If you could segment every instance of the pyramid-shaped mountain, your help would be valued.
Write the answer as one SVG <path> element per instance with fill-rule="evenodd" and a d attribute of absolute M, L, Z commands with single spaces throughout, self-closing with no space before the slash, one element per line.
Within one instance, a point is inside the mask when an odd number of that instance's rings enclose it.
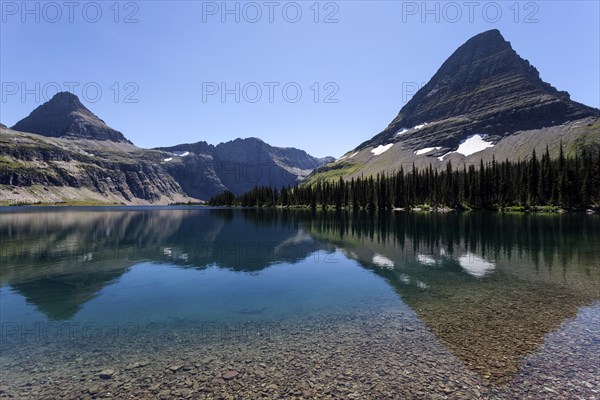
<path fill-rule="evenodd" d="M 82 104 L 77 96 L 69 92 L 59 92 L 47 102 L 33 110 L 30 115 L 16 123 L 11 129 L 18 131 L 33 133 L 49 137 L 62 137 L 119 142 L 129 142 L 122 133 L 111 128 Z"/>
<path fill-rule="evenodd" d="M 599 110 L 571 101 L 568 92 L 560 91 L 541 80 L 537 69 L 519 56 L 498 30 L 490 30 L 474 36 L 456 50 L 443 64 L 427 84 L 421 88 L 401 110 L 396 118 L 380 134 L 358 146 L 358 150 L 371 146 L 376 146 L 395 141 L 403 141 L 408 149 L 439 146 L 445 149 L 455 149 L 468 135 L 484 133 L 493 143 L 514 132 L 549 127 L 584 118 L 600 115 Z"/>

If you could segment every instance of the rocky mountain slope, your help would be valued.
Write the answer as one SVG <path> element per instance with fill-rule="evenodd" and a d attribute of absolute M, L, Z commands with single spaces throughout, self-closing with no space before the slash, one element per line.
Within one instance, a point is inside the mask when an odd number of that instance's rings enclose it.
<path fill-rule="evenodd" d="M 555 153 L 562 139 L 572 152 L 584 145 L 600 146 L 600 110 L 571 101 L 568 92 L 560 91 L 540 79 L 539 72 L 528 61 L 521 58 L 497 30 L 491 30 L 474 36 L 456 50 L 443 64 L 427 84 L 422 87 L 383 131 L 347 153 L 335 162 L 313 173 L 312 180 L 355 176 L 380 172 L 390 172 L 409 165 L 443 167 L 450 160 L 453 164 L 478 163 L 480 159 L 489 160 L 494 156 L 498 159 L 527 157 L 535 147 L 542 152 L 547 144 Z"/>
<path fill-rule="evenodd" d="M 7 128 L 0 128 L 0 204 L 47 203 L 71 203 L 164 204 L 194 200 L 185 194 L 179 185 L 165 170 L 160 163 L 163 156 L 160 152 L 141 149 L 127 142 L 119 142 L 79 139 L 51 138 L 35 134 L 18 132 Z"/>
<path fill-rule="evenodd" d="M 236 194 L 242 194 L 257 185 L 264 185 L 278 187 L 293 185 L 300 182 L 316 168 L 335 159 L 328 157 L 321 159 L 313 157 L 301 150 L 294 148 L 285 148 L 273 147 L 257 138 L 238 139 L 213 146 L 205 142 L 192 143 L 156 149 L 169 152 L 173 155 L 165 159 L 164 166 L 190 196 L 201 198 L 208 198 L 221 193 L 225 190 L 229 190 Z"/>
<path fill-rule="evenodd" d="M 39 106 L 26 117 L 15 124 L 12 129 L 17 131 L 28 132 L 50 137 L 69 137 L 96 140 L 109 140 L 115 142 L 123 142 L 130 143 L 122 133 L 111 128 L 84 106 L 77 96 L 69 92 L 60 92 L 47 102 Z"/>
<path fill-rule="evenodd" d="M 63 92 L 56 95 L 11 128 L 0 125 L 0 204 L 47 203 L 78 203 L 161 204 L 207 200 L 212 196 L 230 190 L 239 194 L 257 185 L 285 186 L 300 182 L 315 168 L 334 159 L 317 159 L 298 149 L 273 147 L 258 139 L 239 139 L 215 146 L 202 142 L 152 150 L 136 147 L 121 133 L 109 127 L 83 105 L 74 94 Z"/>

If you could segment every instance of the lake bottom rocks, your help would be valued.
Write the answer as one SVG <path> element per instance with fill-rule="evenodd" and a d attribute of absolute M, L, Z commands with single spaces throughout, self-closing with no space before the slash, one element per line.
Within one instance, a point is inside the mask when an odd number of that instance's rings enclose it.
<path fill-rule="evenodd" d="M 165 324 L 144 324 L 134 335 L 108 340 L 102 339 L 47 343 L 24 342 L 16 346 L 3 341 L 0 356 L 0 398 L 27 399 L 92 399 L 115 398 L 140 399 L 272 399 L 276 398 L 303 399 L 321 398 L 326 399 L 447 399 L 562 398 L 587 399 L 600 397 L 598 384 L 599 368 L 593 361 L 600 353 L 600 340 L 586 320 L 587 332 L 576 321 L 549 336 L 546 343 L 535 353 L 523 359 L 518 373 L 499 380 L 469 367 L 446 348 L 413 313 L 383 308 L 369 310 L 353 315 L 341 314 L 264 324 L 259 321 L 247 321 L 246 328 L 230 335 L 205 335 L 205 326 L 187 321 Z M 590 310 L 588 317 L 595 318 Z"/>

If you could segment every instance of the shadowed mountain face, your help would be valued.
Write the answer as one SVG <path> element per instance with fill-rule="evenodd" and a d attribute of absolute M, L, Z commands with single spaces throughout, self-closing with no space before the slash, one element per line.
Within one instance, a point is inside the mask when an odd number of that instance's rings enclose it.
<path fill-rule="evenodd" d="M 246 192 L 257 186 L 271 186 L 276 187 L 291 186 L 300 182 L 316 168 L 328 162 L 333 161 L 332 157 L 316 158 L 299 149 L 274 147 L 257 138 L 238 139 L 213 146 L 205 142 L 200 142 L 156 149 L 173 153 L 173 157 L 165 163 L 165 167 L 178 182 L 188 195 L 198 198 L 207 199 L 228 190 L 238 195 Z"/>
<path fill-rule="evenodd" d="M 33 110 L 30 115 L 16 123 L 12 128 L 13 130 L 38 134 L 44 136 L 99 140 L 107 140 L 115 142 L 129 142 L 122 133 L 111 128 L 102 120 L 85 107 L 76 96 L 68 92 L 59 92 L 52 99 Z"/>
<path fill-rule="evenodd" d="M 491 30 L 474 36 L 456 50 L 444 63 L 428 83 L 417 92 L 385 130 L 370 140 L 360 145 L 359 149 L 393 140 L 398 131 L 409 129 L 403 141 L 409 147 L 430 147 L 437 146 L 456 148 L 461 141 L 471 134 L 480 133 L 497 136 L 496 140 L 517 131 L 538 129 L 584 118 L 600 116 L 599 110 L 571 101 L 568 93 L 557 89 L 541 80 L 537 69 L 519 56 L 498 30 Z M 410 129 L 422 124 L 428 125 L 411 133 Z"/>

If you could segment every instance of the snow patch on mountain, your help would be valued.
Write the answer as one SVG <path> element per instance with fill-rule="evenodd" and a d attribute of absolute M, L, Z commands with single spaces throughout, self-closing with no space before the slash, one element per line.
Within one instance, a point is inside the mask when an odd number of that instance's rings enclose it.
<path fill-rule="evenodd" d="M 393 143 L 390 143 L 386 145 L 380 145 L 370 151 L 375 155 L 380 155 L 390 149 L 393 145 Z"/>
<path fill-rule="evenodd" d="M 492 143 L 484 140 L 487 135 L 474 134 L 476 135 L 471 136 L 465 140 L 461 142 L 461 143 L 456 151 L 458 153 L 468 156 L 485 149 L 489 147 L 493 147 L 495 145 Z"/>
<path fill-rule="evenodd" d="M 411 128 L 407 128 L 403 127 L 398 130 L 395 135 L 396 136 L 398 136 L 406 133 L 410 131 L 415 131 L 424 128 L 429 123 L 425 122 L 424 123 L 416 125 L 415 126 Z"/>
<path fill-rule="evenodd" d="M 490 147 L 494 146 L 493 142 L 488 142 L 484 140 L 486 136 L 485 134 L 475 134 L 462 141 L 461 142 L 457 150 L 447 153 L 437 159 L 441 161 L 448 155 L 454 153 L 458 153 L 467 156 L 471 155 Z"/>
<path fill-rule="evenodd" d="M 416 155 L 422 155 L 430 152 L 434 150 L 438 150 L 442 148 L 440 147 L 427 147 L 429 148 L 425 148 L 418 150 L 417 150 L 413 153 Z"/>

